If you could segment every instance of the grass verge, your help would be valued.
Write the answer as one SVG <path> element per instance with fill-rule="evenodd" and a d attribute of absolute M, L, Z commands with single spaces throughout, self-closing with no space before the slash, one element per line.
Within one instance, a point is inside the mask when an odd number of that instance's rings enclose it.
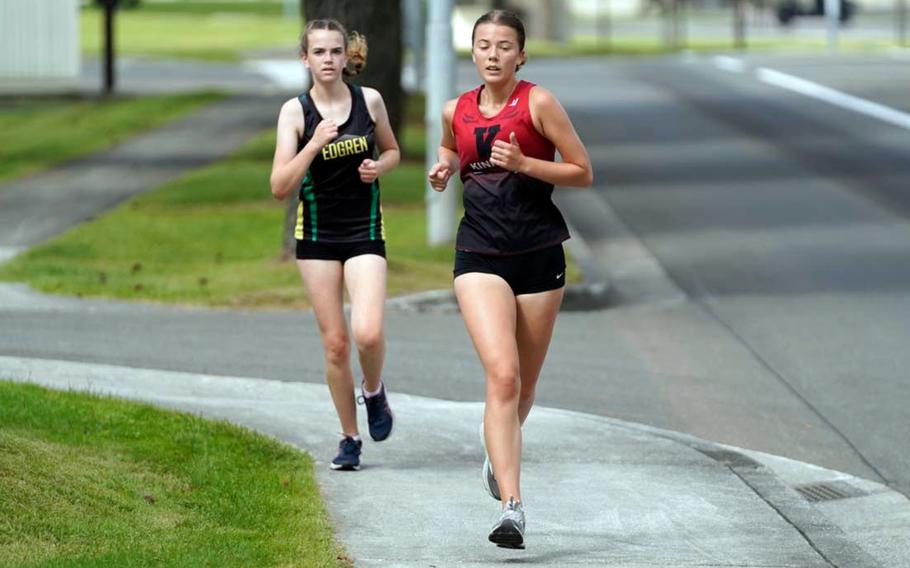
<path fill-rule="evenodd" d="M 239 61 L 247 51 L 282 49 L 291 57 L 296 54 L 301 25 L 298 19 L 286 19 L 270 11 L 237 11 L 244 4 L 204 3 L 188 3 L 179 10 L 180 2 L 172 5 L 153 4 L 133 10 L 119 10 L 115 18 L 116 26 L 115 35 L 119 55 L 143 56 L 221 61 Z M 95 8 L 86 8 L 81 11 L 80 32 L 82 52 L 87 55 L 98 55 L 102 49 L 102 11 Z M 222 9 L 234 8 L 230 11 L 218 11 Z"/>
<path fill-rule="evenodd" d="M 229 158 L 186 175 L 154 191 L 133 198 L 111 212 L 32 249 L 0 268 L 0 279 L 23 281 L 42 291 L 73 295 L 234 307 L 306 307 L 303 290 L 294 264 L 277 260 L 286 205 L 273 201 L 267 187 L 275 136 L 272 130 L 259 136 Z M 382 179 L 384 216 L 389 256 L 389 295 L 408 291 L 447 287 L 451 285 L 451 264 L 454 254 L 450 247 L 430 248 L 425 243 L 425 216 L 423 208 L 423 164 L 406 163 Z"/>
<path fill-rule="evenodd" d="M 220 100 L 224 95 L 209 92 L 205 93 L 100 100 L 46 98 L 8 99 L 0 101 L 0 180 L 32 173 L 61 162 L 91 153 L 123 140 L 127 137 L 185 115 L 202 106 Z"/>
<path fill-rule="evenodd" d="M 313 461 L 306 455 L 276 441 L 228 424 L 103 397 L 53 391 L 33 386 L 0 381 L 0 566 L 53 566 L 347 566 L 351 565 L 335 542 L 313 476 Z"/>
<path fill-rule="evenodd" d="M 279 261 L 281 236 L 287 204 L 274 202 L 267 187 L 274 144 L 274 131 L 261 134 L 228 158 L 187 174 L 151 192 L 134 197 L 112 211 L 33 248 L 0 267 L 0 280 L 19 281 L 45 292 L 79 296 L 226 307 L 263 308 L 303 308 L 309 306 L 294 263 Z M 409 102 L 402 140 L 404 158 L 400 166 L 381 179 L 383 211 L 388 257 L 388 295 L 394 296 L 410 292 L 451 287 L 454 252 L 452 246 L 430 247 L 426 244 L 426 216 L 424 201 L 423 130 L 421 100 L 416 98 Z M 570 257 L 567 276 L 570 282 L 580 281 L 580 272 Z"/>

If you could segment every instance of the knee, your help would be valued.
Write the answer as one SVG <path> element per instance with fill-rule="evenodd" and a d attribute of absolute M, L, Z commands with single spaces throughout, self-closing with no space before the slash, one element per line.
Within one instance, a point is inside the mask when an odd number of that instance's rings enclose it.
<path fill-rule="evenodd" d="M 488 396 L 496 400 L 505 401 L 513 401 L 518 397 L 521 391 L 521 384 L 518 369 L 508 365 L 490 369 L 487 375 L 487 382 Z"/>
<path fill-rule="evenodd" d="M 384 340 L 381 328 L 373 329 L 365 327 L 353 330 L 354 340 L 360 352 L 375 352 L 383 347 Z"/>
<path fill-rule="evenodd" d="M 350 354 L 350 348 L 348 338 L 345 333 L 337 333 L 333 334 L 328 334 L 323 338 L 325 357 L 328 364 L 334 366 L 342 365 L 348 362 Z"/>

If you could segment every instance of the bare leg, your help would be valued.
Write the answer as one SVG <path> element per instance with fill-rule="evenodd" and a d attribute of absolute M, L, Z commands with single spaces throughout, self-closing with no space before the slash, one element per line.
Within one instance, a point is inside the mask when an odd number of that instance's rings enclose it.
<path fill-rule="evenodd" d="M 385 347 L 383 328 L 383 322 L 386 287 L 386 259 L 377 255 L 367 254 L 351 258 L 344 265 L 344 278 L 351 304 L 351 325 L 354 341 L 357 346 L 360 364 L 363 373 L 366 390 L 375 391 L 379 387 L 384 359 Z"/>
<path fill-rule="evenodd" d="M 343 297 L 342 284 L 343 272 L 341 263 L 335 260 L 298 260 L 298 268 L 302 277 L 318 323 L 324 350 L 327 380 L 330 391 L 344 434 L 353 436 L 358 433 L 352 371 L 350 363 L 350 348 L 343 308 Z"/>
<path fill-rule="evenodd" d="M 511 497 L 520 502 L 521 431 L 518 410 L 520 390 L 519 356 L 516 338 L 516 299 L 507 283 L 498 276 L 480 273 L 469 273 L 457 277 L 453 285 L 470 336 L 484 368 L 486 380 L 486 400 L 484 416 L 485 443 L 504 504 Z"/>
<path fill-rule="evenodd" d="M 533 405 L 539 374 L 545 359 L 564 292 L 564 288 L 533 294 L 520 295 L 516 297 L 517 305 L 517 342 L 520 362 L 521 380 L 521 390 L 519 398 L 518 411 L 520 421 L 523 425 Z"/>

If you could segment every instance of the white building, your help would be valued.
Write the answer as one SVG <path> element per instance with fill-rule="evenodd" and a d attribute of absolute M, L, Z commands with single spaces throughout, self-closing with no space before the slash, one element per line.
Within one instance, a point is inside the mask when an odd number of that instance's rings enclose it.
<path fill-rule="evenodd" d="M 78 0 L 0 0 L 0 93 L 46 93 L 71 91 L 77 88 L 80 72 L 79 5 Z"/>

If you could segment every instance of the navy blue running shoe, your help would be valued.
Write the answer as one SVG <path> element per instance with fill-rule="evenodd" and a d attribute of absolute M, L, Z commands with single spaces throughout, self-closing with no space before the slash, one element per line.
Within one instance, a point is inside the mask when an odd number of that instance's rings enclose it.
<path fill-rule="evenodd" d="M 360 467 L 360 458 L 362 441 L 346 436 L 340 441 L 338 453 L 332 461 L 330 465 L 331 469 L 336 470 L 358 470 Z"/>
<path fill-rule="evenodd" d="M 392 431 L 394 420 L 394 415 L 388 403 L 384 383 L 381 384 L 379 393 L 371 397 L 361 396 L 360 400 L 366 406 L 369 431 L 371 438 L 375 441 L 382 441 L 388 438 Z"/>

